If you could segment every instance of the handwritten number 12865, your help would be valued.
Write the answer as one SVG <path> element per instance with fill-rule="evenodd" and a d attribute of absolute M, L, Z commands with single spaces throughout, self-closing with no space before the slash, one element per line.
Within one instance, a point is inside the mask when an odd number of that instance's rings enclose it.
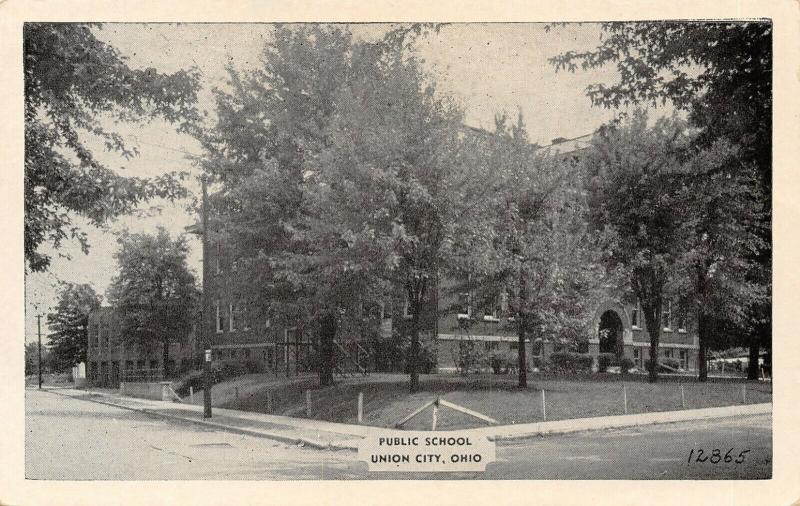
<path fill-rule="evenodd" d="M 713 449 L 710 453 L 706 453 L 703 449 L 693 449 L 691 450 L 687 460 L 687 464 L 692 463 L 694 457 L 694 462 L 703 463 L 708 462 L 713 464 L 717 464 L 721 462 L 741 464 L 744 462 L 746 453 L 750 452 L 750 450 L 746 449 L 739 452 L 738 457 L 734 452 L 734 448 L 730 448 L 726 453 L 722 454 L 721 449 Z"/>

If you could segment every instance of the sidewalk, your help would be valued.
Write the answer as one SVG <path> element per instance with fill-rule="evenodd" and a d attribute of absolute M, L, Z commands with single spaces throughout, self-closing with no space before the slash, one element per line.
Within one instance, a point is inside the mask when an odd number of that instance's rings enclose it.
<path fill-rule="evenodd" d="M 170 419 L 193 423 L 222 430 L 267 438 L 287 443 L 321 449 L 357 450 L 359 441 L 368 436 L 396 434 L 396 430 L 371 426 L 346 424 L 218 408 L 214 408 L 210 419 L 203 419 L 203 407 L 198 405 L 124 397 L 116 393 L 57 388 L 47 390 L 53 393 L 141 412 Z M 537 436 L 628 427 L 653 424 L 764 414 L 772 413 L 772 404 L 753 404 L 711 408 L 586 418 L 464 429 L 458 431 L 497 441 L 521 439 Z"/>

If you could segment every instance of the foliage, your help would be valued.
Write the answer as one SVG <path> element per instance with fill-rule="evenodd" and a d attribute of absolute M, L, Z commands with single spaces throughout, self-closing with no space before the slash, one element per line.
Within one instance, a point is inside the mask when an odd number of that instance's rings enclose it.
<path fill-rule="evenodd" d="M 87 358 L 88 334 L 88 321 L 90 312 L 100 307 L 101 298 L 97 294 L 91 285 L 61 282 L 59 299 L 53 312 L 47 315 L 47 323 L 51 332 L 48 337 L 55 367 L 57 371 L 64 371 L 81 362 L 86 362 Z"/>
<path fill-rule="evenodd" d="M 605 127 L 595 136 L 591 150 L 584 160 L 586 187 L 588 191 L 589 220 L 593 229 L 603 233 L 606 265 L 613 269 L 618 269 L 625 274 L 634 295 L 640 302 L 651 345 L 650 351 L 651 359 L 657 356 L 661 325 L 661 313 L 667 281 L 674 275 L 680 258 L 681 237 L 680 230 L 685 216 L 680 188 L 680 175 L 690 157 L 691 139 L 685 122 L 675 117 L 658 119 L 652 127 L 647 126 L 647 113 L 639 109 L 625 122 Z M 650 381 L 657 381 L 657 372 L 654 368 L 650 373 Z"/>
<path fill-rule="evenodd" d="M 517 356 L 512 351 L 504 350 L 501 351 L 493 350 L 488 357 L 490 365 L 494 374 L 504 374 L 517 367 Z"/>
<path fill-rule="evenodd" d="M 466 280 L 466 285 L 456 285 L 454 291 L 473 293 L 478 316 L 483 314 L 483 308 L 497 303 L 498 298 L 506 298 L 512 325 L 519 333 L 519 364 L 525 363 L 525 337 L 559 339 L 574 342 L 585 340 L 585 333 L 606 276 L 585 218 L 585 196 L 579 184 L 575 165 L 571 159 L 540 150 L 528 141 L 522 114 L 512 125 L 504 115 L 497 116 L 495 134 L 484 132 L 468 148 L 475 158 L 466 166 L 477 183 L 468 188 L 474 192 L 463 199 L 464 207 L 446 243 L 451 261 L 449 265 L 451 274 Z M 526 383 L 526 366 L 518 367 L 521 387 Z"/>
<path fill-rule="evenodd" d="M 613 366 L 617 361 L 617 357 L 615 353 L 600 353 L 598 356 L 598 372 L 605 372 L 609 366 Z"/>
<path fill-rule="evenodd" d="M 38 370 L 39 359 L 38 355 L 39 351 L 37 342 L 29 342 L 25 344 L 24 354 L 25 352 L 25 375 L 27 376 L 37 374 L 39 369 Z M 55 363 L 51 351 L 43 344 L 41 349 L 42 357 L 42 372 L 45 373 L 50 372 L 55 370 Z"/>
<path fill-rule="evenodd" d="M 483 347 L 483 343 L 472 340 L 459 340 L 457 346 L 451 349 L 452 359 L 456 367 L 457 372 L 462 376 L 466 376 L 482 367 L 486 362 L 488 357 Z"/>
<path fill-rule="evenodd" d="M 554 370 L 560 372 L 579 373 L 590 372 L 594 360 L 593 355 L 570 352 L 557 352 L 549 355 L 549 364 Z"/>
<path fill-rule="evenodd" d="M 108 290 L 108 300 L 119 311 L 121 331 L 124 341 L 147 349 L 157 344 L 161 344 L 164 365 L 169 363 L 169 342 L 185 341 L 196 317 L 196 306 L 198 294 L 194 278 L 187 265 L 188 246 L 183 235 L 173 240 L 164 228 L 160 227 L 156 235 L 123 233 L 118 239 L 120 248 L 115 255 L 119 270 Z"/>
<path fill-rule="evenodd" d="M 107 128 L 112 122 L 136 123 L 158 117 L 182 129 L 197 117 L 194 105 L 199 87 L 195 71 L 179 71 L 173 74 L 160 74 L 153 68 L 131 69 L 116 49 L 100 41 L 94 34 L 99 25 L 27 23 L 23 27 L 25 110 L 25 214 L 24 241 L 26 265 L 32 271 L 42 271 L 48 268 L 51 258 L 41 249 L 47 242 L 57 249 L 65 239 L 78 239 L 84 252 L 88 252 L 87 236 L 72 221 L 72 214 L 84 217 L 93 225 L 102 225 L 111 218 L 132 211 L 138 203 L 157 196 L 175 200 L 185 194 L 178 174 L 168 173 L 153 179 L 122 176 L 115 170 L 102 164 L 94 155 L 90 140 L 104 144 L 106 150 L 118 153 L 126 160 L 138 155 L 135 147 L 129 146 L 123 136 Z"/>
<path fill-rule="evenodd" d="M 725 315 L 704 327 L 705 334 L 723 326 L 730 332 L 744 337 L 750 347 L 750 357 L 757 357 L 759 346 L 771 347 L 771 248 L 772 92 L 772 24 L 769 20 L 751 21 L 603 23 L 604 36 L 596 49 L 584 52 L 568 51 L 549 60 L 556 68 L 569 70 L 597 68 L 609 64 L 616 64 L 620 81 L 612 85 L 594 84 L 586 88 L 593 105 L 614 107 L 624 104 L 654 104 L 669 101 L 679 109 L 688 110 L 690 124 L 700 129 L 692 141 L 699 149 L 711 149 L 722 140 L 736 147 L 738 161 L 727 168 L 729 172 L 753 179 L 758 189 L 750 186 L 752 192 L 761 194 L 764 210 L 755 231 L 761 243 L 756 250 L 748 255 L 759 267 L 746 272 L 748 284 L 761 286 L 757 290 L 762 296 L 754 297 L 745 311 L 746 318 L 725 321 Z M 751 379 L 758 378 L 757 366 L 747 372 Z"/>

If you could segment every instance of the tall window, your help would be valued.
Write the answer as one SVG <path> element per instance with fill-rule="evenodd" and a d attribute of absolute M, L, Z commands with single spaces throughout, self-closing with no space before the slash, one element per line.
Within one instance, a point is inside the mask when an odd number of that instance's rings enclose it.
<path fill-rule="evenodd" d="M 678 332 L 685 333 L 686 331 L 686 316 L 684 311 L 679 311 L 678 315 L 677 316 L 677 328 Z"/>
<path fill-rule="evenodd" d="M 641 318 L 640 305 L 638 300 L 637 300 L 631 311 L 631 323 L 633 328 L 640 328 L 641 324 Z"/>
<path fill-rule="evenodd" d="M 224 326 L 224 321 L 219 299 L 215 302 L 216 318 L 216 333 L 222 333 Z"/>
<path fill-rule="evenodd" d="M 222 271 L 221 254 L 222 255 L 221 247 L 221 243 L 218 239 L 215 243 L 215 269 L 217 274 L 220 274 Z"/>
<path fill-rule="evenodd" d="M 487 321 L 495 322 L 499 321 L 500 297 L 495 297 L 489 301 L 484 311 L 483 321 Z"/>
<path fill-rule="evenodd" d="M 229 331 L 233 332 L 234 331 L 236 330 L 236 319 L 235 315 L 237 310 L 237 306 L 235 304 L 231 303 L 229 305 Z"/>
<path fill-rule="evenodd" d="M 462 319 L 466 319 L 470 317 L 470 293 L 460 293 L 458 296 L 457 318 Z"/>
<path fill-rule="evenodd" d="M 671 301 L 667 301 L 663 306 L 662 315 L 662 320 L 663 330 L 668 331 L 672 331 L 672 320 Z"/>

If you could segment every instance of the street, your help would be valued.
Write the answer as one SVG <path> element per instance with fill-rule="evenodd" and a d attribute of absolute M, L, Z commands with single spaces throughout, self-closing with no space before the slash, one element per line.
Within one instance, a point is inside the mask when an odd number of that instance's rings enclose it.
<path fill-rule="evenodd" d="M 271 440 L 213 430 L 196 425 L 157 418 L 141 413 L 63 396 L 48 391 L 26 390 L 26 477 L 30 479 L 71 480 L 147 480 L 216 479 L 269 480 L 304 479 L 741 479 L 765 479 L 771 476 L 772 455 L 771 416 L 762 415 L 743 418 L 681 423 L 522 440 L 497 444 L 497 462 L 488 465 L 486 473 L 446 473 L 436 474 L 368 473 L 365 463 L 355 461 L 356 453 L 345 451 L 322 451 L 291 446 Z M 719 448 L 721 457 L 709 457 Z M 731 449 L 729 463 L 723 456 Z"/>

